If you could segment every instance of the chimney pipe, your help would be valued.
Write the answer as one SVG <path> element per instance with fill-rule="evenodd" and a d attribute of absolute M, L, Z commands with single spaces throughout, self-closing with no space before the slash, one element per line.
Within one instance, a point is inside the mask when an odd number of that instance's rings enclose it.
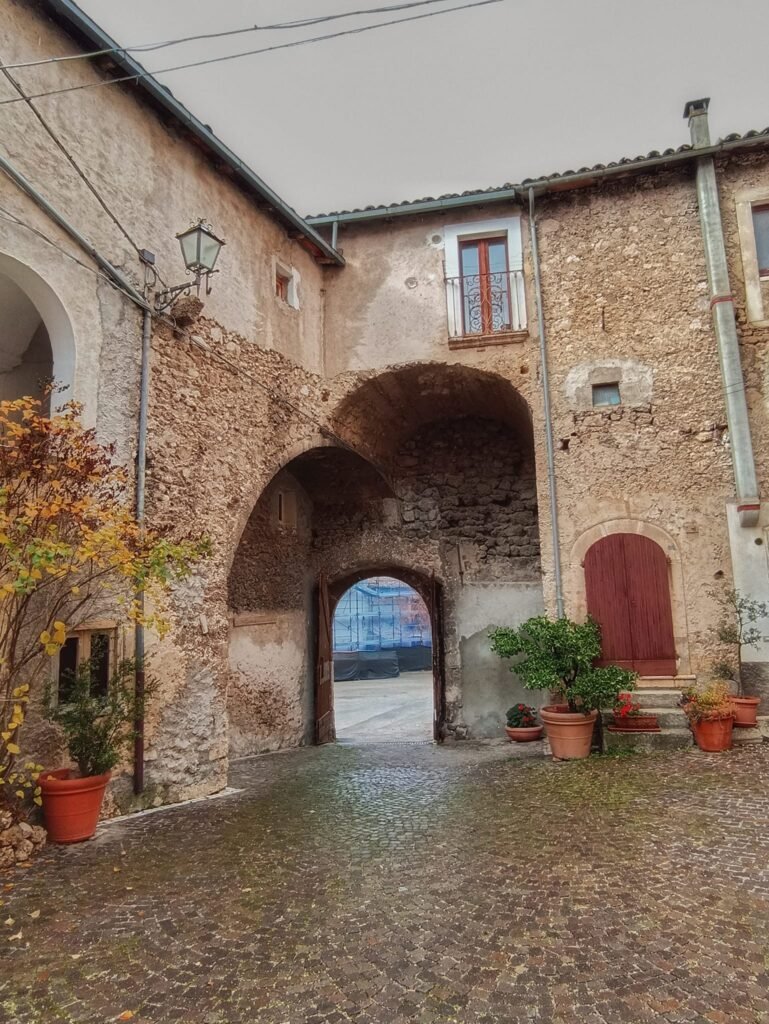
<path fill-rule="evenodd" d="M 760 506 L 748 411 L 742 370 L 733 299 L 730 286 L 714 159 L 712 155 L 703 156 L 696 161 L 696 186 L 710 296 L 710 305 L 719 356 L 727 419 L 740 525 L 744 527 L 755 526 L 758 521 Z M 708 119 L 709 98 L 688 101 L 683 114 L 688 119 L 693 150 L 710 146 Z"/>

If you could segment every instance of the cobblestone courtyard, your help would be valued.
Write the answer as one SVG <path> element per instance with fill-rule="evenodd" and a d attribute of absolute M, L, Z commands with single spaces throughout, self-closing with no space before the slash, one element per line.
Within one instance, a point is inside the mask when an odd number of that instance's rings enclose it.
<path fill-rule="evenodd" d="M 106 826 L 95 840 L 76 849 L 48 849 L 32 868 L 5 876 L 0 974 L 0 1018 L 3 1022 L 100 1024 L 124 1018 L 147 1024 L 176 1021 L 192 1024 L 279 1024 L 533 1021 L 588 1024 L 657 1021 L 718 1024 L 769 1021 L 769 752 L 766 747 L 723 755 L 677 754 L 561 764 L 512 757 L 509 746 L 441 748 L 424 745 L 338 746 L 257 758 L 239 765 L 232 780 L 242 793 Z"/>

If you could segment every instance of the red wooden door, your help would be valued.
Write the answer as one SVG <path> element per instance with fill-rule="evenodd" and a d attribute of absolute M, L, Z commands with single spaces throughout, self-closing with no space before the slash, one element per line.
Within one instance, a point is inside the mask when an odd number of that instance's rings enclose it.
<path fill-rule="evenodd" d="M 335 741 L 335 728 L 333 704 L 333 664 L 332 641 L 332 620 L 327 582 L 325 576 L 321 575 L 318 582 L 318 605 L 317 612 L 318 634 L 315 682 L 315 744 L 323 744 Z"/>
<path fill-rule="evenodd" d="M 588 550 L 584 564 L 588 611 L 601 625 L 603 650 L 601 664 L 616 664 L 645 676 L 670 676 L 676 674 L 676 656 L 668 575 L 667 557 L 661 547 L 648 538 L 635 534 L 613 534 L 598 541 Z"/>

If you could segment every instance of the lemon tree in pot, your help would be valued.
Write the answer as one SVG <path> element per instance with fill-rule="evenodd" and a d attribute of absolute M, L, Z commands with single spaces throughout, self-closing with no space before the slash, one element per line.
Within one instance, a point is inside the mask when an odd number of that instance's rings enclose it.
<path fill-rule="evenodd" d="M 49 840 L 59 843 L 79 842 L 91 837 L 96 830 L 105 792 L 112 770 L 135 737 L 134 722 L 143 715 L 145 702 L 154 687 L 145 683 L 144 695 L 139 699 L 134 688 L 135 662 L 126 660 L 119 664 L 104 692 L 97 692 L 90 662 L 83 662 L 70 680 L 65 693 L 55 697 L 51 688 L 46 691 L 46 716 L 60 727 L 70 757 L 77 767 L 41 772 L 38 782 L 42 792 L 43 812 Z"/>
<path fill-rule="evenodd" d="M 600 709 L 613 706 L 620 692 L 632 690 L 637 675 L 617 666 L 595 667 L 594 662 L 601 656 L 601 638 L 599 625 L 590 617 L 580 624 L 566 618 L 553 619 L 537 615 L 516 628 L 503 627 L 493 630 L 490 634 L 491 649 L 503 658 L 511 660 L 510 668 L 527 689 L 550 691 L 559 702 L 541 709 L 540 714 L 554 757 L 561 759 L 585 758 L 589 755 L 593 730 Z"/>

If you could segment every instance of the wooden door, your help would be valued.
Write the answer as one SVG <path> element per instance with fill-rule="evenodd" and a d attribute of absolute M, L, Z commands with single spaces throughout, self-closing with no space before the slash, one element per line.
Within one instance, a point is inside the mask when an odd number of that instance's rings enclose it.
<path fill-rule="evenodd" d="M 433 702 L 434 714 L 433 727 L 434 741 L 443 742 L 443 727 L 445 711 L 444 684 L 443 674 L 444 668 L 443 645 L 443 621 L 441 595 L 441 589 L 434 577 L 431 582 L 430 601 L 431 639 L 433 682 Z"/>
<path fill-rule="evenodd" d="M 317 592 L 317 627 L 318 631 L 315 682 L 315 744 L 324 744 L 335 740 L 335 728 L 333 702 L 333 679 L 332 620 L 327 581 L 323 574 L 319 578 Z"/>
<path fill-rule="evenodd" d="M 600 665 L 613 664 L 633 670 L 644 676 L 671 676 L 676 674 L 676 656 L 668 573 L 667 557 L 660 546 L 648 538 L 635 534 L 613 534 L 598 541 L 588 551 L 584 562 L 587 605 L 588 611 L 601 625 L 603 647 Z"/>

